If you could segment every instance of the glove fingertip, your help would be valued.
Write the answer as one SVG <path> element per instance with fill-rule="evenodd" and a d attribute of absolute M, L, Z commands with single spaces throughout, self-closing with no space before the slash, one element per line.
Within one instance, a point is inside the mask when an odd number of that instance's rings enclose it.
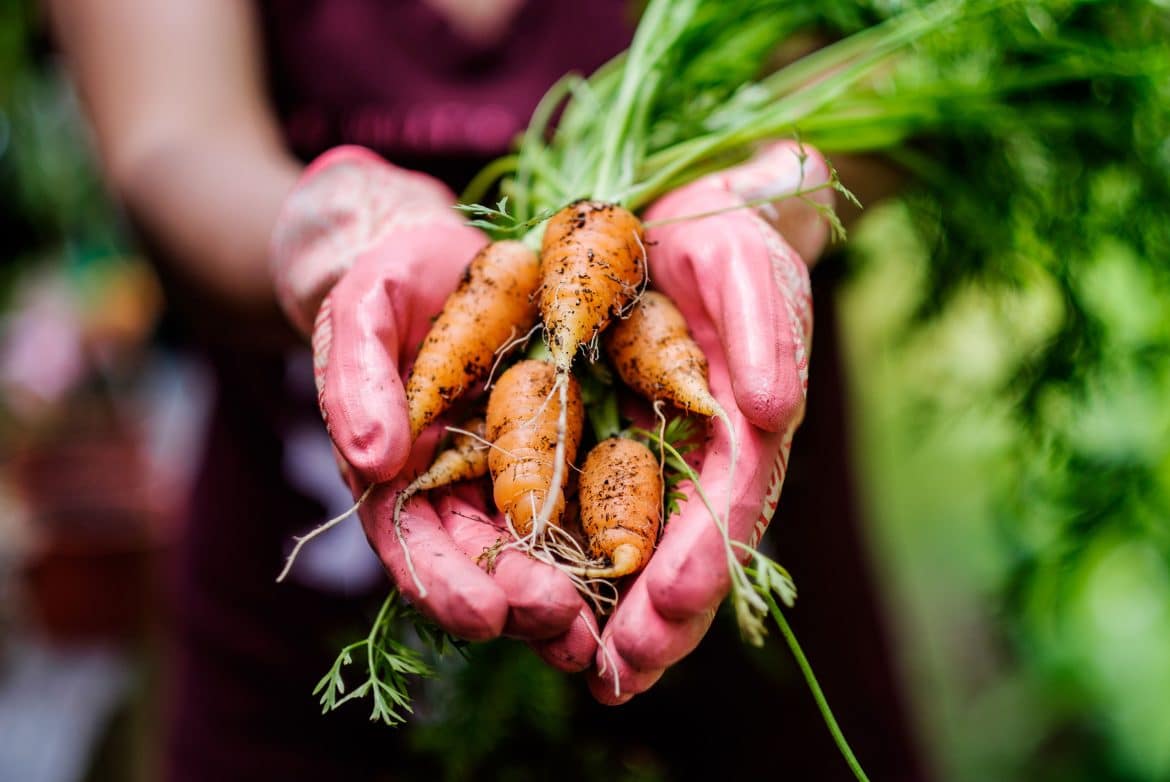
<path fill-rule="evenodd" d="M 509 605 L 509 615 L 504 630 L 506 635 L 527 640 L 551 638 L 565 633 L 584 606 L 570 579 L 555 569 L 515 551 L 504 551 L 488 558 L 507 538 L 503 530 L 489 521 L 483 512 L 452 495 L 439 497 L 436 508 L 444 528 L 468 559 L 486 570 L 505 594 Z"/>
<path fill-rule="evenodd" d="M 321 411 L 337 453 L 360 484 L 368 485 L 386 482 L 398 475 L 410 460 L 413 444 L 410 439 L 405 414 L 395 415 L 393 411 L 384 411 L 380 417 L 364 403 L 368 401 L 363 398 L 322 398 Z"/>
<path fill-rule="evenodd" d="M 443 612 L 448 618 L 446 624 L 453 634 L 470 641 L 484 641 L 499 637 L 503 632 L 508 616 L 508 606 L 506 600 L 497 588 L 492 588 L 485 585 L 478 585 L 474 587 L 461 587 L 449 604 L 449 608 Z"/>
<path fill-rule="evenodd" d="M 406 465 L 410 455 L 411 445 L 408 426 L 392 426 L 370 417 L 359 422 L 351 418 L 351 424 L 340 431 L 331 424 L 328 428 L 339 453 L 357 477 L 367 485 L 388 481 L 400 473 Z M 324 410 L 326 421 L 330 420 L 329 411 Z"/>
<path fill-rule="evenodd" d="M 319 406 L 328 431 L 339 454 L 359 478 L 368 484 L 386 481 L 397 475 L 408 461 L 413 445 L 406 406 L 405 391 L 391 356 L 380 350 L 361 350 L 360 346 L 332 340 L 316 356 Z M 315 334 L 314 343 L 323 342 Z"/>
<path fill-rule="evenodd" d="M 736 364 L 731 362 L 733 392 L 737 406 L 742 414 L 752 425 L 769 432 L 777 432 L 787 428 L 794 421 L 801 417 L 805 402 L 805 391 L 799 374 L 795 371 L 782 371 L 773 376 L 767 376 L 757 372 L 737 372 Z"/>
<path fill-rule="evenodd" d="M 386 487 L 371 494 L 362 517 L 368 538 L 402 593 L 425 614 L 450 633 L 469 640 L 488 640 L 501 635 L 508 616 L 508 603 L 503 590 L 460 552 L 443 528 L 430 505 L 415 497 L 405 505 L 397 521 L 400 526 L 396 531 L 394 513 L 397 491 Z"/>
<path fill-rule="evenodd" d="M 569 628 L 582 607 L 582 601 L 570 581 L 551 568 L 543 568 L 517 571 L 498 577 L 509 596 L 509 601 L 512 611 L 507 630 L 510 634 L 531 637 L 546 637 L 559 635 Z"/>
<path fill-rule="evenodd" d="M 490 590 L 462 587 L 454 596 L 431 579 L 423 577 L 423 581 L 427 582 L 427 595 L 422 597 L 410 574 L 391 567 L 391 573 L 402 595 L 422 613 L 447 632 L 459 638 L 475 642 L 491 640 L 502 635 L 507 619 L 507 603 Z"/>
<path fill-rule="evenodd" d="M 597 630 L 595 621 L 587 609 L 583 609 L 577 616 L 564 633 L 552 639 L 529 642 L 529 646 L 545 663 L 558 670 L 568 673 L 576 673 L 584 670 L 592 664 L 597 648 L 595 637 Z"/>
<path fill-rule="evenodd" d="M 630 665 L 620 654 L 611 640 L 606 640 L 603 646 L 597 650 L 596 667 L 588 676 L 588 686 L 593 697 L 602 705 L 617 706 L 628 702 L 635 696 L 644 692 L 654 685 L 665 672 L 665 668 L 658 668 L 651 670 L 639 670 Z"/>

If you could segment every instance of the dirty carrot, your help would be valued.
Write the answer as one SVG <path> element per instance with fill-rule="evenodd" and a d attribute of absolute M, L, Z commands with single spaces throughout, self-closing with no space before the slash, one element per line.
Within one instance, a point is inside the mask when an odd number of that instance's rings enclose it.
<path fill-rule="evenodd" d="M 480 478 L 488 473 L 488 446 L 485 438 L 486 426 L 484 418 L 475 418 L 463 424 L 461 428 L 455 431 L 451 446 L 440 452 L 426 471 L 415 478 L 400 494 L 396 503 L 395 522 L 402 505 L 414 494 L 439 488 L 458 482 Z"/>
<path fill-rule="evenodd" d="M 684 318 L 670 298 L 658 292 L 646 291 L 640 298 L 628 317 L 620 321 L 604 336 L 605 351 L 622 379 L 629 386 L 654 402 L 667 401 L 681 409 L 721 421 L 727 431 L 730 454 L 728 462 L 728 484 L 733 485 L 738 453 L 738 439 L 729 417 L 710 391 L 708 380 L 708 363 L 706 357 L 689 332 Z M 729 493 L 724 514 L 725 524 L 730 518 L 731 498 Z"/>
<path fill-rule="evenodd" d="M 640 221 L 631 212 L 615 204 L 583 200 L 563 208 L 548 221 L 542 243 L 540 310 L 554 364 L 560 373 L 568 372 L 579 347 L 594 340 L 612 318 L 627 308 L 645 284 L 646 270 Z"/>
<path fill-rule="evenodd" d="M 546 520 L 554 524 L 558 522 L 564 510 L 564 487 L 568 473 L 564 464 L 554 470 L 557 450 L 563 450 L 563 460 L 569 464 L 575 456 L 582 432 L 584 417 L 582 400 L 577 382 L 569 375 L 563 385 L 565 402 L 557 396 L 558 373 L 550 363 L 525 359 L 501 374 L 490 395 L 487 410 L 487 439 L 492 443 L 489 460 L 495 502 L 521 536 L 544 531 L 532 523 L 547 500 L 553 510 Z M 565 420 L 563 449 L 557 449 L 558 418 Z"/>
<path fill-rule="evenodd" d="M 539 260 L 529 248 L 517 241 L 498 241 L 487 246 L 476 255 L 456 290 L 452 292 L 422 344 L 406 385 L 406 394 L 411 431 L 414 438 L 465 391 L 488 374 L 498 350 L 512 338 L 529 330 L 537 320 L 535 293 L 539 284 Z"/>
<path fill-rule="evenodd" d="M 562 411 L 567 410 L 566 389 L 573 360 L 581 345 L 592 343 L 615 316 L 620 315 L 638 295 L 647 281 L 641 223 L 630 211 L 614 203 L 580 200 L 566 206 L 549 219 L 542 238 L 540 312 L 557 377 L 554 389 L 559 396 Z M 553 484 L 563 482 L 563 464 L 566 460 L 566 423 L 563 414 L 556 423 Z M 538 510 L 538 526 L 544 526 L 557 512 L 554 495 L 549 494 Z"/>
<path fill-rule="evenodd" d="M 709 417 L 718 415 L 721 409 L 709 390 L 707 359 L 689 332 L 684 318 L 672 301 L 662 293 L 647 290 L 641 297 L 627 318 L 617 322 L 604 336 L 605 350 L 622 380 L 633 389 L 652 401 L 665 400 L 683 410 Z"/>
<path fill-rule="evenodd" d="M 615 436 L 602 442 L 591 450 L 583 465 L 579 485 L 580 517 L 592 557 L 611 563 L 608 567 L 584 568 L 580 574 L 590 578 L 615 578 L 636 572 L 645 566 L 654 550 L 661 521 L 662 479 L 658 459 L 643 443 Z"/>

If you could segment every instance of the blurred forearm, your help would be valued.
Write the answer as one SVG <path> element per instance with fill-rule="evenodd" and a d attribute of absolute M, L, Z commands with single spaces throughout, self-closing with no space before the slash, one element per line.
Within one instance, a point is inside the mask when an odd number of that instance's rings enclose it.
<path fill-rule="evenodd" d="M 267 261 L 267 242 L 281 204 L 294 183 L 300 169 L 291 161 L 231 141 L 174 138 L 146 152 L 134 166 L 114 176 L 114 184 L 138 226 L 176 268 L 178 276 L 199 288 L 199 294 L 229 311 L 250 317 L 277 312 Z"/>
<path fill-rule="evenodd" d="M 252 5 L 238 0 L 49 0 L 55 32 L 69 60 L 92 123 L 108 181 L 153 246 L 163 253 L 177 278 L 221 315 L 237 315 L 248 321 L 275 320 L 277 311 L 266 259 L 268 238 L 281 203 L 295 181 L 301 167 L 285 151 L 264 90 L 260 39 Z"/>

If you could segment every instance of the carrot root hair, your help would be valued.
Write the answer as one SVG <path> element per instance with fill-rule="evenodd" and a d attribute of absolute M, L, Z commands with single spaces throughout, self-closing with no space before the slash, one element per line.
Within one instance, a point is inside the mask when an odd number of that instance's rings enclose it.
<path fill-rule="evenodd" d="M 277 583 L 282 583 L 291 570 L 301 550 L 305 544 L 341 523 L 356 513 L 377 484 L 370 484 L 350 508 L 333 518 L 319 525 L 303 536 L 294 536 L 295 546 L 286 558 L 283 568 L 275 579 Z"/>
<path fill-rule="evenodd" d="M 564 467 L 566 446 L 566 436 L 568 425 L 568 396 L 569 372 L 558 369 L 555 382 L 549 398 L 554 394 L 558 395 L 559 407 L 556 428 L 556 444 L 554 455 L 553 472 L 549 490 L 540 509 L 533 521 L 533 531 L 539 538 L 549 523 L 559 497 L 563 496 Z"/>
<path fill-rule="evenodd" d="M 401 513 L 406 503 L 417 493 L 421 479 L 417 478 L 400 493 L 395 501 L 392 524 L 396 538 L 403 553 L 407 570 L 418 592 L 418 597 L 424 600 L 427 596 L 427 590 L 420 578 L 414 565 L 409 546 L 406 541 L 401 520 Z"/>
<path fill-rule="evenodd" d="M 729 440 L 728 488 L 724 519 L 725 536 L 730 529 L 732 497 L 732 492 L 735 485 L 735 478 L 736 468 L 739 456 L 739 447 L 737 434 L 728 415 L 718 402 L 712 398 L 715 411 L 714 417 L 727 429 Z"/>
<path fill-rule="evenodd" d="M 618 597 L 616 587 L 603 576 L 590 575 L 584 565 L 593 565 L 595 569 L 601 564 L 590 559 L 572 534 L 556 525 L 550 524 L 546 526 L 543 534 L 539 537 L 535 535 L 536 524 L 526 535 L 520 536 L 510 518 L 505 516 L 506 525 L 513 538 L 510 542 L 501 547 L 500 552 L 511 550 L 518 551 L 563 573 L 573 584 L 579 594 L 591 604 L 596 615 L 605 615 L 611 612 L 616 605 Z"/>
<path fill-rule="evenodd" d="M 607 671 L 612 670 L 614 686 L 614 698 L 620 698 L 621 694 L 620 678 L 616 662 L 613 657 L 600 634 L 593 626 L 587 623 L 587 628 L 597 645 L 601 656 L 601 664 L 598 669 L 598 675 L 605 675 Z"/>
<path fill-rule="evenodd" d="M 501 363 L 510 351 L 516 347 L 526 344 L 536 332 L 542 329 L 542 324 L 537 323 L 522 335 L 513 337 L 501 345 L 496 351 L 496 356 L 485 382 L 484 387 L 486 391 L 492 387 L 495 375 Z"/>

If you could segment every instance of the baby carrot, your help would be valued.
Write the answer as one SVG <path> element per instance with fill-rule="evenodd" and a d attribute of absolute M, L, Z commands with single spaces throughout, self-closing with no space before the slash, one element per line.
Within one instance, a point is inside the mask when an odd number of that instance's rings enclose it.
<path fill-rule="evenodd" d="M 512 338 L 529 330 L 537 320 L 535 293 L 539 284 L 539 262 L 534 253 L 519 241 L 500 241 L 488 245 L 475 256 L 457 289 L 451 293 L 423 342 L 406 384 L 406 394 L 411 431 L 414 438 L 465 391 L 488 374 L 498 350 Z"/>

